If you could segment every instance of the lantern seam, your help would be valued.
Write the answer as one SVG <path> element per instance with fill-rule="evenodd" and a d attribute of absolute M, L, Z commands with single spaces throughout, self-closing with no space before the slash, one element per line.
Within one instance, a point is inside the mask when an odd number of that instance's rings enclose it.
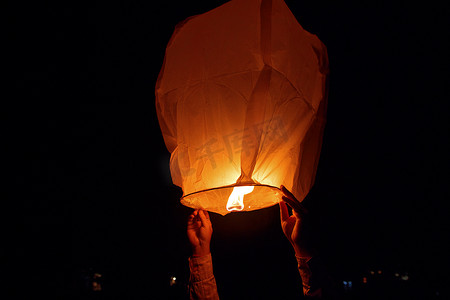
<path fill-rule="evenodd" d="M 286 75 L 272 66 L 270 66 L 273 70 L 283 76 L 286 80 L 291 86 L 293 88 L 294 88 L 301 97 L 298 98 L 300 98 L 307 104 L 309 108 L 313 110 L 314 113 L 317 113 L 317 109 L 315 109 L 313 105 L 307 101 L 305 96 L 302 90 L 298 88 L 288 79 Z"/>
<path fill-rule="evenodd" d="M 213 81 L 214 79 L 231 76 L 244 73 L 259 72 L 261 72 L 264 66 L 264 63 L 261 68 L 259 67 L 257 68 L 240 71 L 229 73 L 224 74 L 220 74 L 213 76 L 207 78 L 197 79 L 195 81 L 182 85 L 173 88 L 163 93 L 162 93 L 158 91 L 162 88 L 158 88 L 157 93 L 162 96 L 163 96 L 176 90 L 182 88 L 194 86 L 206 81 Z"/>

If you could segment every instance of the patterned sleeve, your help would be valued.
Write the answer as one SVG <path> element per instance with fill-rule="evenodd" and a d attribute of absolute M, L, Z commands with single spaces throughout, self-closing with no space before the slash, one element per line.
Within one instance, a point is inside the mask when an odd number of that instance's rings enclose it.
<path fill-rule="evenodd" d="M 190 275 L 189 284 L 189 289 L 190 299 L 219 299 L 217 289 L 215 278 L 213 273 L 212 260 L 211 254 L 199 257 L 193 257 L 189 258 Z"/>
<path fill-rule="evenodd" d="M 303 291 L 305 298 L 310 299 L 332 299 L 336 298 L 336 295 L 331 278 L 329 277 L 327 272 L 320 258 L 316 257 L 308 258 L 309 259 L 301 258 L 296 256 L 298 264 L 298 268 L 302 281 Z"/>

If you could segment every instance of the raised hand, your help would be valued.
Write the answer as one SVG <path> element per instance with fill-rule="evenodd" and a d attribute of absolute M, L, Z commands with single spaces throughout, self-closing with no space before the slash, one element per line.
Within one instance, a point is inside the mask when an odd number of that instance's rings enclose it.
<path fill-rule="evenodd" d="M 204 210 L 194 210 L 192 214 L 189 216 L 187 226 L 187 235 L 193 251 L 193 256 L 197 256 L 197 257 L 206 255 L 210 253 L 210 243 L 213 230 L 212 227 L 208 212 Z"/>
<path fill-rule="evenodd" d="M 313 247 L 311 244 L 311 233 L 308 210 L 298 201 L 292 193 L 283 186 L 280 187 L 283 193 L 282 200 L 279 204 L 280 210 L 281 227 L 285 235 L 292 245 L 295 251 L 297 257 L 308 258 L 313 257 Z M 293 214 L 290 217 L 287 205 L 289 205 L 292 209 Z"/>

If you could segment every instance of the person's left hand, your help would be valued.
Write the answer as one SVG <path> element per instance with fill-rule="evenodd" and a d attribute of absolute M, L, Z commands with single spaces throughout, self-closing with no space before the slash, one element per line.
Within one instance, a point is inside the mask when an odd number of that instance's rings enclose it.
<path fill-rule="evenodd" d="M 194 210 L 192 214 L 189 216 L 187 226 L 187 232 L 188 238 L 192 248 L 193 256 L 202 256 L 210 254 L 210 243 L 213 231 L 211 222 L 209 216 L 208 212 L 205 210 Z"/>

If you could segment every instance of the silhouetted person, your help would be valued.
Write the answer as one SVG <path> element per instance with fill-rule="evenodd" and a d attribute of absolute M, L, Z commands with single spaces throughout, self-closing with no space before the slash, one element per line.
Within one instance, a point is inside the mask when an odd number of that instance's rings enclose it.
<path fill-rule="evenodd" d="M 311 235 L 310 231 L 308 210 L 294 197 L 294 195 L 283 186 L 280 186 L 283 194 L 280 204 L 280 216 L 282 229 L 287 238 L 293 246 L 298 264 L 298 269 L 302 280 L 304 296 L 309 299 L 327 299 L 332 298 L 332 292 L 331 283 L 310 241 Z M 189 285 L 189 293 L 191 299 L 219 299 L 215 278 L 213 272 L 210 248 L 210 243 L 213 230 L 208 212 L 203 210 L 196 210 L 189 216 L 187 228 L 187 235 L 192 247 L 193 254 L 189 259 L 190 274 Z M 289 215 L 287 205 L 291 206 L 293 214 Z"/>

